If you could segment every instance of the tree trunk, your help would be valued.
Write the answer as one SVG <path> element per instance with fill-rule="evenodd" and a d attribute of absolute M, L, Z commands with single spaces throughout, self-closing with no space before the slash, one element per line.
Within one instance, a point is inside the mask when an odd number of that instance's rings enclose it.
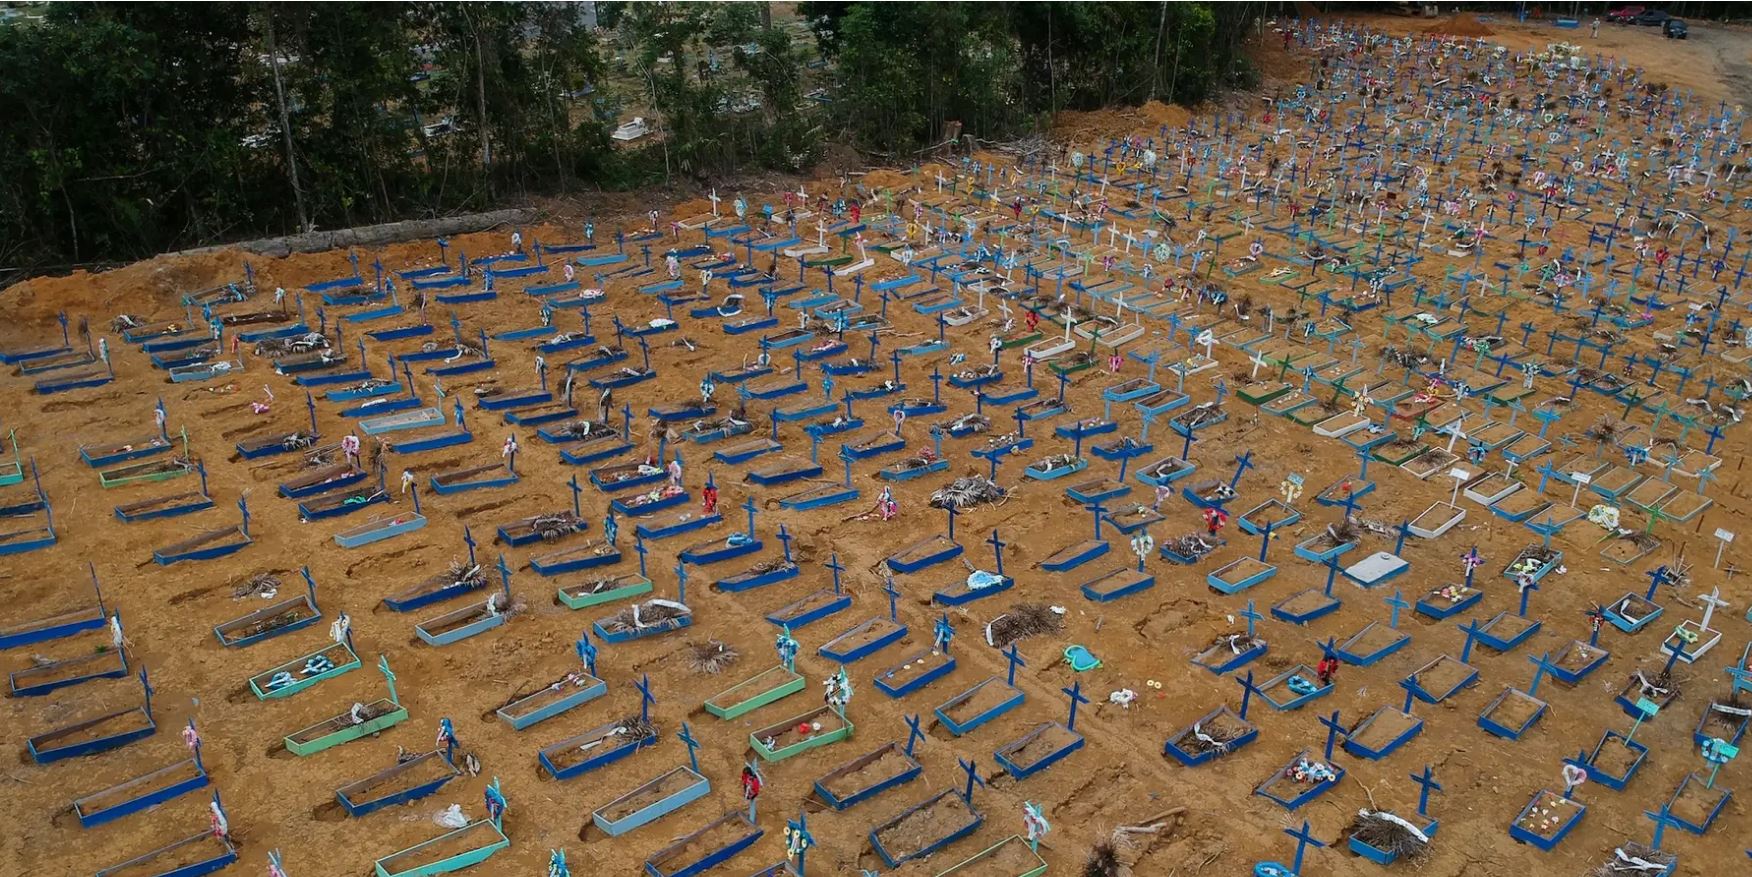
<path fill-rule="evenodd" d="M 79 248 L 79 230 L 76 212 L 63 178 L 59 190 L 68 213 L 68 219 L 71 237 L 71 253 L 73 261 L 77 263 L 80 259 Z"/>
<path fill-rule="evenodd" d="M 1047 8 L 1048 27 L 1047 44 L 1050 111 L 1056 113 L 1060 107 L 1058 101 L 1056 89 L 1056 65 L 1053 44 L 1053 19 L 1052 4 L 1048 3 Z"/>
<path fill-rule="evenodd" d="M 282 138 L 289 181 L 293 191 L 299 233 L 309 232 L 311 225 L 298 172 L 281 68 L 281 55 L 278 50 L 273 19 L 273 12 L 270 8 L 264 10 L 262 16 L 263 36 L 268 55 L 274 83 L 279 121 L 282 131 Z"/>
<path fill-rule="evenodd" d="M 484 183 L 489 200 L 493 195 L 492 157 L 486 107 L 484 75 L 485 65 L 480 31 L 470 16 L 468 20 L 473 36 L 477 70 L 477 123 L 479 127 L 479 135 Z"/>
<path fill-rule="evenodd" d="M 1160 11 L 1158 30 L 1156 37 L 1152 68 L 1151 84 L 1148 98 L 1154 98 L 1158 96 L 1161 49 L 1168 9 L 1167 0 L 1162 0 Z"/>
<path fill-rule="evenodd" d="M 1171 76 L 1171 81 L 1168 100 L 1173 103 L 1179 103 L 1179 96 L 1177 92 L 1177 82 L 1182 50 L 1184 46 L 1183 37 L 1176 35 L 1176 47 Z"/>

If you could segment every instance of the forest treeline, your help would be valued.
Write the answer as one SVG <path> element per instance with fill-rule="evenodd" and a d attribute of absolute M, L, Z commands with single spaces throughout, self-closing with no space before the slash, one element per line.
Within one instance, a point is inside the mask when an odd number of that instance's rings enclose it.
<path fill-rule="evenodd" d="M 954 121 L 973 136 L 995 140 L 1035 131 L 1053 111 L 1166 101 L 1193 103 L 1249 76 L 1239 51 L 1243 34 L 1264 3 L 800 3 L 796 20 L 776 21 L 766 3 L 596 3 L 596 27 L 571 3 L 216 3 L 58 3 L 0 25 L 0 282 L 36 268 L 121 261 L 221 241 L 477 210 L 527 197 L 585 190 L 616 190 L 765 169 L 803 172 L 835 141 L 900 161 L 941 140 Z M 611 132 L 636 114 L 651 120 L 652 135 L 623 144 Z"/>

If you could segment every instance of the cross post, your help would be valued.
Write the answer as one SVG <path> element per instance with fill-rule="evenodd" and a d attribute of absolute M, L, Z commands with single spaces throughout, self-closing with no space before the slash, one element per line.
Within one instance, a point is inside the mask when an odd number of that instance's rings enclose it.
<path fill-rule="evenodd" d="M 1007 679 L 1006 685 L 1013 687 L 1017 668 L 1027 665 L 1015 643 L 1011 643 L 1003 654 L 1008 662 Z"/>
<path fill-rule="evenodd" d="M 1341 712 L 1336 710 L 1329 716 L 1321 716 L 1318 721 L 1327 728 L 1327 736 L 1324 749 L 1325 760 L 1330 764 L 1338 737 L 1342 735 L 1348 735 L 1348 731 L 1342 724 L 1340 720 Z"/>
<path fill-rule="evenodd" d="M 1431 791 L 1443 791 L 1442 786 L 1432 779 L 1432 770 L 1430 765 L 1426 764 L 1420 774 L 1410 774 L 1411 779 L 1420 786 L 1419 800 L 1417 811 L 1420 816 L 1426 816 L 1429 796 Z"/>
<path fill-rule="evenodd" d="M 1080 679 L 1068 688 L 1060 689 L 1070 698 L 1069 714 L 1066 726 L 1067 730 L 1074 731 L 1075 722 L 1079 704 L 1088 703 L 1089 699 L 1081 693 Z M 1251 672 L 1248 677 L 1251 678 Z"/>
<path fill-rule="evenodd" d="M 641 722 L 649 722 L 649 708 L 657 701 L 650 691 L 650 682 L 648 674 L 642 674 L 640 681 L 636 684 L 641 700 Z"/>

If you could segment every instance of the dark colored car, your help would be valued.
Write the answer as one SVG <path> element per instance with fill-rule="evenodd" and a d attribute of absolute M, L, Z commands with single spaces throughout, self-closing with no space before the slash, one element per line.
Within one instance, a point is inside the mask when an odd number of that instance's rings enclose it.
<path fill-rule="evenodd" d="M 1666 12 L 1658 10 L 1645 10 L 1637 15 L 1632 22 L 1637 25 L 1646 26 L 1654 26 L 1663 25 L 1670 17 Z"/>
<path fill-rule="evenodd" d="M 1668 18 L 1663 25 L 1663 35 L 1670 39 L 1688 39 L 1688 27 L 1685 21 L 1677 18 Z"/>

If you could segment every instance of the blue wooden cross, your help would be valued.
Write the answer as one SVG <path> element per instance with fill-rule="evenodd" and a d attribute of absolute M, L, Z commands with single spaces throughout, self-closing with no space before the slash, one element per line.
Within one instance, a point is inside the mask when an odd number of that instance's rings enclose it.
<path fill-rule="evenodd" d="M 1550 659 L 1548 652 L 1528 659 L 1534 664 L 1536 669 L 1527 693 L 1531 697 L 1536 698 L 1539 687 L 1545 674 L 1556 669 L 1555 665 Z"/>
<path fill-rule="evenodd" d="M 1244 472 L 1253 467 L 1251 450 L 1249 449 L 1236 459 L 1236 469 L 1228 485 L 1232 491 L 1237 485 Z"/>
<path fill-rule="evenodd" d="M 1655 851 L 1660 851 L 1663 840 L 1665 829 L 1670 826 L 1677 827 L 1683 827 L 1681 823 L 1671 816 L 1668 803 L 1663 803 L 1658 811 L 1645 811 L 1644 815 L 1654 820 L 1654 830 L 1650 847 Z M 1748 855 L 1752 855 L 1752 851 L 1748 851 Z"/>
<path fill-rule="evenodd" d="M 792 635 L 788 624 L 783 626 L 781 631 L 775 640 L 775 648 L 782 665 L 786 670 L 795 672 L 795 659 L 799 649 L 799 643 Z"/>
<path fill-rule="evenodd" d="M 498 778 L 495 776 L 485 791 L 484 796 L 489 817 L 495 826 L 502 828 L 502 822 L 508 803 L 501 790 Z"/>
<path fill-rule="evenodd" d="M 1396 555 L 1402 554 L 1405 543 L 1410 533 L 1409 520 L 1402 520 L 1402 523 L 1398 526 L 1396 547 L 1394 553 Z"/>
<path fill-rule="evenodd" d="M 884 589 L 884 593 L 888 596 L 890 605 L 890 621 L 898 623 L 897 608 L 897 603 L 900 593 L 895 583 L 892 574 L 886 576 Z"/>
<path fill-rule="evenodd" d="M 1411 774 L 1410 778 L 1420 786 L 1419 800 L 1417 809 L 1417 813 L 1421 816 L 1427 816 L 1427 808 L 1430 791 L 1443 791 L 1443 787 L 1432 779 L 1432 769 L 1427 763 L 1420 774 Z"/>
<path fill-rule="evenodd" d="M 598 678 L 596 671 L 596 661 L 598 650 L 591 642 L 587 630 L 582 632 L 580 638 L 575 645 L 575 650 L 581 661 L 585 664 L 588 674 L 592 677 Z"/>
<path fill-rule="evenodd" d="M 552 849 L 546 877 L 571 877 L 571 873 L 566 863 L 564 850 Z"/>
<path fill-rule="evenodd" d="M 1345 492 L 1344 498 L 1336 504 L 1345 509 L 1345 519 L 1348 520 L 1354 516 L 1357 508 L 1361 505 L 1353 489 Z"/>
<path fill-rule="evenodd" d="M 905 721 L 909 728 L 908 738 L 904 748 L 905 754 L 910 758 L 913 754 L 917 741 L 922 740 L 925 736 L 920 727 L 920 717 L 915 714 L 905 716 Z"/>
<path fill-rule="evenodd" d="M 1341 734 L 1348 735 L 1348 731 L 1342 724 L 1340 720 L 1341 712 L 1336 710 L 1329 716 L 1323 716 L 1319 718 L 1320 723 L 1326 726 L 1328 730 L 1324 751 L 1325 759 L 1330 765 L 1337 739 Z"/>
<path fill-rule="evenodd" d="M 1400 680 L 1398 684 L 1405 690 L 1405 697 L 1401 711 L 1407 715 L 1411 715 L 1414 701 L 1414 695 L 1416 688 L 1413 678 L 1409 676 Z"/>
<path fill-rule="evenodd" d="M 685 563 L 678 559 L 675 569 L 678 590 L 677 597 L 677 602 L 686 605 L 686 588 L 688 575 Z"/>
<path fill-rule="evenodd" d="M 636 685 L 641 697 L 641 722 L 649 722 L 649 709 L 656 701 L 650 690 L 650 682 L 648 674 L 642 674 L 640 681 Z"/>
<path fill-rule="evenodd" d="M 240 531 L 243 536 L 248 537 L 251 514 L 248 507 L 247 501 L 247 497 L 240 497 L 238 502 L 241 518 Z M 417 503 L 417 493 L 415 496 Z"/>
<path fill-rule="evenodd" d="M 1340 565 L 1336 556 L 1327 557 L 1325 564 L 1328 570 L 1328 575 L 1325 583 L 1323 592 L 1325 596 L 1332 597 L 1332 590 L 1338 573 L 1340 569 Z"/>
<path fill-rule="evenodd" d="M 1262 694 L 1261 690 L 1254 682 L 1253 672 L 1250 668 L 1244 676 L 1238 680 L 1243 690 L 1243 694 L 1239 712 L 1240 719 L 1245 720 L 1250 707 L 1251 697 L 1255 694 Z"/>
<path fill-rule="evenodd" d="M 1017 667 L 1027 665 L 1015 643 L 1011 643 L 1004 654 L 1008 662 L 1007 684 L 1013 688 Z"/>
<path fill-rule="evenodd" d="M 1327 846 L 1326 844 L 1314 838 L 1311 833 L 1309 822 L 1305 819 L 1300 829 L 1284 829 L 1285 834 L 1297 839 L 1297 845 L 1291 870 L 1292 877 L 1299 877 L 1307 846 L 1312 845 L 1318 848 Z"/>
<path fill-rule="evenodd" d="M 501 552 L 498 559 L 497 568 L 501 578 L 505 607 L 508 611 L 511 605 L 510 590 L 511 570 L 502 552 Z"/>
<path fill-rule="evenodd" d="M 1003 550 L 1006 545 L 1000 538 L 998 530 L 994 528 L 990 537 L 986 542 L 993 547 L 995 559 L 997 576 L 1003 577 Z"/>
<path fill-rule="evenodd" d="M 572 493 L 573 499 L 573 514 L 576 519 L 582 520 L 581 507 L 581 497 L 582 489 L 578 482 L 576 474 L 573 474 L 569 482 L 569 487 Z"/>
<path fill-rule="evenodd" d="M 1538 581 L 1528 579 L 1521 590 L 1518 616 L 1525 618 L 1527 613 L 1531 593 L 1539 589 Z"/>
<path fill-rule="evenodd" d="M 836 595 L 842 593 L 841 582 L 841 573 L 845 568 L 840 563 L 837 558 L 837 553 L 830 554 L 830 561 L 825 564 L 826 568 L 831 571 L 833 582 L 833 591 Z"/>
<path fill-rule="evenodd" d="M 792 561 L 792 557 L 790 545 L 792 538 L 786 528 L 782 523 L 777 534 L 782 546 L 782 554 L 784 562 L 789 565 Z"/>
<path fill-rule="evenodd" d="M 806 812 L 800 810 L 797 820 L 788 820 L 786 825 L 787 855 L 795 857 L 797 877 L 803 877 L 806 873 L 806 855 L 809 848 L 815 845 L 815 840 L 808 830 L 806 820 Z"/>
<path fill-rule="evenodd" d="M 215 819 L 214 831 L 229 840 L 230 834 L 229 829 L 228 816 L 221 799 L 219 792 L 215 790 L 212 795 L 211 806 Z"/>
<path fill-rule="evenodd" d="M 958 762 L 967 775 L 966 783 L 962 796 L 965 803 L 971 804 L 971 795 L 976 784 L 982 788 L 986 785 L 983 779 L 979 776 L 976 761 L 958 758 Z"/>
<path fill-rule="evenodd" d="M 643 537 L 636 534 L 635 550 L 639 558 L 639 569 L 641 578 L 648 578 L 647 569 L 647 558 L 648 550 L 645 545 Z"/>
<path fill-rule="evenodd" d="M 467 547 L 470 567 L 477 565 L 476 554 L 476 541 L 472 535 L 471 529 L 465 525 L 465 530 L 463 540 Z"/>
<path fill-rule="evenodd" d="M 940 652 L 947 653 L 951 642 L 954 636 L 954 630 L 947 617 L 946 613 L 943 613 L 934 626 L 933 633 L 934 638 L 933 643 L 935 649 Z"/>
<path fill-rule="evenodd" d="M 947 520 L 947 537 L 950 542 L 953 542 L 955 537 L 955 521 L 959 513 L 958 509 L 952 502 L 946 506 Z M 997 460 L 997 455 L 993 455 L 992 460 Z"/>
<path fill-rule="evenodd" d="M 1663 673 L 1670 673 L 1681 655 L 1686 654 L 1683 640 L 1675 640 L 1673 648 L 1669 651 L 1667 660 L 1664 666 Z"/>
<path fill-rule="evenodd" d="M 1266 561 L 1272 534 L 1276 521 L 1268 521 L 1261 531 L 1261 543 L 1259 559 L 1262 563 Z"/>
<path fill-rule="evenodd" d="M 1075 722 L 1079 705 L 1090 701 L 1081 692 L 1079 679 L 1070 687 L 1061 689 L 1070 699 L 1069 714 L 1066 726 L 1067 730 L 1074 731 Z"/>
<path fill-rule="evenodd" d="M 755 521 L 758 507 L 754 501 L 752 495 L 749 495 L 742 506 L 748 517 L 747 533 L 752 538 L 755 533 Z"/>
<path fill-rule="evenodd" d="M 1250 639 L 1255 636 L 1255 632 L 1256 622 L 1262 618 L 1262 615 L 1256 611 L 1254 600 L 1249 600 L 1244 610 L 1239 613 L 1247 621 L 1247 634 Z"/>
<path fill-rule="evenodd" d="M 1396 630 L 1401 610 L 1410 605 L 1402 596 L 1401 592 L 1397 590 L 1392 596 L 1385 601 L 1390 608 L 1390 627 Z"/>
<path fill-rule="evenodd" d="M 1670 582 L 1670 571 L 1664 564 L 1645 573 L 1651 582 L 1648 590 L 1645 595 L 1645 599 L 1652 602 L 1659 587 Z"/>
<path fill-rule="evenodd" d="M 691 730 L 688 723 L 684 721 L 679 732 L 678 737 L 688 749 L 690 761 L 690 767 L 694 773 L 699 774 L 699 764 L 697 758 L 698 741 L 691 734 Z"/>
<path fill-rule="evenodd" d="M 1101 522 L 1103 516 L 1108 509 L 1098 499 L 1084 507 L 1093 515 L 1094 531 L 1094 540 L 1101 541 Z M 1123 474 L 1121 478 L 1123 481 Z"/>

